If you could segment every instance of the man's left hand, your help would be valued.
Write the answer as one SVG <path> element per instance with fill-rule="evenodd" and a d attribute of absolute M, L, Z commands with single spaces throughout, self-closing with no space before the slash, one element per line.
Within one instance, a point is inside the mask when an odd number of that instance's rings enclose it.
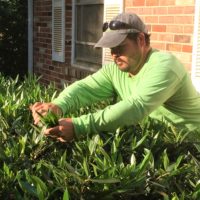
<path fill-rule="evenodd" d="M 72 124 L 72 119 L 70 118 L 63 118 L 59 119 L 59 125 L 51 128 L 46 129 L 44 133 L 46 136 L 54 138 L 62 142 L 69 142 L 74 139 L 75 136 L 73 122 Z"/>

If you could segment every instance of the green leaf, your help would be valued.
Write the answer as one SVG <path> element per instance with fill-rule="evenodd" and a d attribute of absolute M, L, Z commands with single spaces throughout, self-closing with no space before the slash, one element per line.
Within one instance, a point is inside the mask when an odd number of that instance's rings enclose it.
<path fill-rule="evenodd" d="M 69 200 L 70 199 L 69 196 L 68 189 L 66 188 L 63 196 L 63 200 Z"/>
<path fill-rule="evenodd" d="M 134 154 L 131 155 L 130 164 L 132 165 L 136 165 L 136 159 Z"/>
<path fill-rule="evenodd" d="M 98 168 L 95 164 L 91 163 L 91 165 L 93 169 L 94 175 L 97 176 L 98 176 L 98 171 L 97 173 Z"/>
<path fill-rule="evenodd" d="M 148 134 L 144 135 L 136 144 L 135 149 L 139 147 L 139 146 L 143 144 L 143 143 L 146 139 L 148 135 Z"/>
<path fill-rule="evenodd" d="M 12 178 L 14 175 L 13 171 L 12 171 L 6 163 L 4 163 L 3 166 L 4 173 L 8 176 L 6 177 Z"/>
<path fill-rule="evenodd" d="M 102 153 L 104 157 L 104 161 L 108 164 L 109 162 L 111 165 L 112 162 L 110 157 L 103 148 L 99 148 L 100 152 Z"/>
<path fill-rule="evenodd" d="M 46 195 L 47 195 L 48 191 L 46 184 L 38 177 L 33 175 L 31 175 L 30 178 L 37 189 L 37 193 L 40 200 L 43 200 Z"/>
<path fill-rule="evenodd" d="M 100 139 L 99 135 L 97 135 L 92 139 L 94 140 L 90 140 L 89 143 L 88 147 L 91 155 L 93 154 L 96 149 L 98 143 Z"/>
<path fill-rule="evenodd" d="M 84 158 L 83 162 L 83 166 L 85 173 L 88 178 L 89 175 L 89 170 L 88 163 L 86 158 Z"/>
<path fill-rule="evenodd" d="M 38 112 L 36 113 L 40 116 L 40 120 L 42 124 L 48 128 L 57 126 L 59 123 L 58 124 L 59 116 L 50 110 L 49 110 L 45 116 L 44 116 Z"/>
<path fill-rule="evenodd" d="M 177 169 L 178 168 L 180 164 L 183 159 L 184 156 L 182 155 L 180 155 L 176 161 L 174 168 L 176 171 Z"/>
<path fill-rule="evenodd" d="M 65 167 L 66 161 L 66 150 L 63 155 L 61 157 L 58 163 L 59 166 L 63 168 Z"/>
<path fill-rule="evenodd" d="M 167 149 L 165 149 L 163 153 L 163 162 L 164 168 L 166 171 L 169 165 L 169 159 L 167 153 Z"/>
<path fill-rule="evenodd" d="M 117 183 L 121 182 L 120 179 L 114 178 L 109 178 L 107 179 L 87 179 L 87 181 L 91 181 L 91 182 L 104 184 L 111 183 L 109 184 L 113 183 Z"/>
<path fill-rule="evenodd" d="M 147 155 L 145 155 L 143 160 L 142 161 L 139 165 L 139 169 L 136 176 L 138 177 L 139 176 L 143 173 L 145 173 L 143 172 L 147 169 L 146 168 L 148 165 L 151 158 L 151 151 L 147 149 L 145 149 L 145 154 Z"/>
<path fill-rule="evenodd" d="M 29 183 L 21 180 L 18 180 L 19 185 L 24 192 L 27 193 L 28 193 L 36 197 L 38 197 L 38 195 L 35 187 Z"/>

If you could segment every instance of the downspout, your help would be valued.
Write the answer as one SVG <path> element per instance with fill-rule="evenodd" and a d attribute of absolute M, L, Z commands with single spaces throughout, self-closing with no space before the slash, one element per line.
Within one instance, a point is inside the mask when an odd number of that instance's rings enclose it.
<path fill-rule="evenodd" d="M 28 0 L 28 74 L 31 75 L 32 75 L 33 71 L 33 0 Z"/>

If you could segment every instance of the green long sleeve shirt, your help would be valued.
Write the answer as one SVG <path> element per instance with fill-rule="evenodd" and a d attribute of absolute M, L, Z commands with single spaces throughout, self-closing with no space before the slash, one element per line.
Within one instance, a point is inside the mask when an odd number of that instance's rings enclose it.
<path fill-rule="evenodd" d="M 185 126 L 191 129 L 200 128 L 200 94 L 197 92 L 192 84 L 190 77 L 183 65 L 172 54 L 161 52 L 156 50 L 152 50 L 146 62 L 137 75 L 131 77 L 129 73 L 120 71 L 116 64 L 113 62 L 102 67 L 98 72 L 72 84 L 61 92 L 59 96 L 52 102 L 60 107 L 64 113 L 72 112 L 79 108 L 101 100 L 104 100 L 117 95 L 119 100 L 117 103 L 95 113 L 90 113 L 76 118 L 72 118 L 76 134 L 78 136 L 85 133 L 97 133 L 100 131 L 113 131 L 122 126 L 136 124 L 147 116 L 162 120 L 163 118 L 168 120 L 178 126 Z"/>

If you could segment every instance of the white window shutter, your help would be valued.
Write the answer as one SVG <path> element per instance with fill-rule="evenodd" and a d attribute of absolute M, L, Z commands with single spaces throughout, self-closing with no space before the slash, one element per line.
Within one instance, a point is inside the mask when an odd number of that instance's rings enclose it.
<path fill-rule="evenodd" d="M 111 21 L 113 17 L 114 17 L 118 14 L 122 12 L 123 12 L 123 0 L 104 0 L 104 22 L 108 22 Z M 113 60 L 112 59 L 110 52 L 110 49 L 106 48 L 103 48 L 103 58 L 102 63 L 105 64 Z"/>
<path fill-rule="evenodd" d="M 192 66 L 192 79 L 193 83 L 199 92 L 200 92 L 200 1 L 196 1 L 195 9 L 195 13 L 194 30 L 194 34 L 193 39 L 194 37 L 193 45 L 193 49 Z"/>
<path fill-rule="evenodd" d="M 65 0 L 52 0 L 52 60 L 62 62 L 66 61 L 65 60 Z"/>

